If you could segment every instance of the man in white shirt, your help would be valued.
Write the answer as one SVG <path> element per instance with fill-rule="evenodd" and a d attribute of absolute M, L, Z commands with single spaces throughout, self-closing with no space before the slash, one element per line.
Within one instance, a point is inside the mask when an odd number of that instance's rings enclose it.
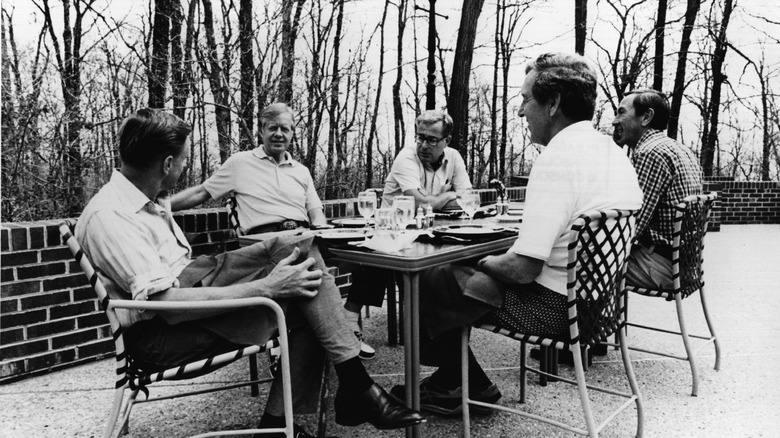
<path fill-rule="evenodd" d="M 443 110 L 427 110 L 416 118 L 416 146 L 404 148 L 396 157 L 386 181 L 383 193 L 383 205 L 390 205 L 394 196 L 402 195 L 413 196 L 416 200 L 417 205 L 431 205 L 434 210 L 440 210 L 456 198 L 456 190 L 472 188 L 463 159 L 457 151 L 449 147 L 453 125 L 452 118 Z"/>
<path fill-rule="evenodd" d="M 594 69 L 579 55 L 543 54 L 527 67 L 525 80 L 521 88 L 522 102 L 519 115 L 526 118 L 532 142 L 547 146 L 532 167 L 527 190 L 523 221 L 516 243 L 505 254 L 485 257 L 478 262 L 477 268 L 456 265 L 435 268 L 425 273 L 421 290 L 421 318 L 424 329 L 421 334 L 421 363 L 440 367 L 420 384 L 421 408 L 440 415 L 459 415 L 461 402 L 460 373 L 460 328 L 479 319 L 492 321 L 518 332 L 551 336 L 565 334 L 568 329 L 567 302 L 567 231 L 580 214 L 593 209 L 640 209 L 643 197 L 633 165 L 611 139 L 595 130 L 590 121 L 594 114 L 597 83 Z M 501 397 L 500 391 L 488 378 L 469 349 L 469 377 L 471 398 L 491 404 Z M 392 394 L 404 394 L 404 387 L 399 385 L 392 389 Z M 505 310 L 499 320 L 495 311 L 498 306 Z"/>

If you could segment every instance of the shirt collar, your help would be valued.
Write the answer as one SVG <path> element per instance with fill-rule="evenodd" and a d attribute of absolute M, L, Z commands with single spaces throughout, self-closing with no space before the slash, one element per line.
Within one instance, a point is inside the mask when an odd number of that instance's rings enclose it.
<path fill-rule="evenodd" d="M 638 151 L 642 149 L 644 145 L 648 143 L 651 138 L 661 135 L 664 136 L 666 135 L 660 130 L 650 128 L 645 131 L 637 142 L 636 149 Z"/>
<path fill-rule="evenodd" d="M 110 183 L 115 186 L 116 190 L 118 193 L 118 198 L 122 200 L 118 204 L 133 212 L 137 212 L 144 208 L 149 204 L 155 204 L 142 192 L 120 172 L 118 170 L 114 170 L 110 179 Z"/>
<path fill-rule="evenodd" d="M 266 159 L 275 163 L 278 165 L 292 165 L 292 158 L 289 152 L 285 151 L 284 158 L 282 162 L 276 162 L 276 160 L 265 152 L 264 147 L 263 149 L 262 145 L 253 150 L 253 155 L 260 159 Z"/>
<path fill-rule="evenodd" d="M 422 162 L 417 154 L 417 149 L 414 150 L 414 156 L 423 167 L 424 168 L 430 168 L 435 172 L 442 168 L 445 168 L 448 162 L 448 156 L 447 152 L 449 148 L 447 145 L 444 149 L 440 158 L 438 162 L 439 164 L 437 168 L 431 165 L 427 166 Z"/>

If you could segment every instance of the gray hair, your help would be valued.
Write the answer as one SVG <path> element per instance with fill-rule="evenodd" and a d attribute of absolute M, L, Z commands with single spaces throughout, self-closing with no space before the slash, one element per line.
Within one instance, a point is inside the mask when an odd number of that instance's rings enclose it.
<path fill-rule="evenodd" d="M 419 115 L 416 119 L 416 126 L 424 125 L 428 126 L 433 125 L 441 121 L 443 125 L 442 135 L 445 137 L 451 134 L 453 127 L 453 121 L 450 115 L 445 110 L 426 110 Z"/>
<path fill-rule="evenodd" d="M 260 127 L 263 128 L 267 121 L 277 118 L 280 114 L 289 114 L 294 123 L 295 115 L 292 109 L 285 103 L 280 102 L 276 102 L 268 105 L 261 111 L 259 117 Z"/>
<path fill-rule="evenodd" d="M 595 111 L 597 88 L 597 77 L 595 71 L 583 56 L 575 54 L 547 53 L 541 55 L 526 67 L 526 72 L 535 71 L 537 75 L 531 90 L 534 98 L 541 103 L 547 103 L 556 95 L 560 95 L 560 105 L 563 115 L 577 121 L 592 120 Z"/>

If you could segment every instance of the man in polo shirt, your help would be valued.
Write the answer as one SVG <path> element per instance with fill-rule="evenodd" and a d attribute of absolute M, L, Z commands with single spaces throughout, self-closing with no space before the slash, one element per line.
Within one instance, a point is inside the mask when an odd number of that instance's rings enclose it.
<path fill-rule="evenodd" d="M 449 147 L 453 125 L 452 118 L 443 110 L 427 110 L 416 118 L 416 147 L 407 147 L 400 151 L 393 163 L 391 171 L 386 180 L 383 195 L 383 204 L 388 206 L 394 196 L 403 195 L 413 196 L 416 200 L 417 205 L 428 204 L 435 210 L 440 210 L 456 198 L 456 190 L 472 188 L 463 159 L 457 151 Z"/>
<path fill-rule="evenodd" d="M 426 271 L 422 277 L 420 300 L 420 359 L 422 364 L 439 367 L 434 373 L 420 382 L 421 409 L 445 416 L 460 415 L 461 395 L 460 328 L 477 320 L 495 323 L 521 333 L 549 336 L 563 336 L 569 328 L 567 301 L 568 230 L 581 213 L 597 209 L 637 209 L 641 206 L 642 194 L 630 162 L 610 138 L 595 130 L 591 121 L 595 111 L 597 88 L 596 72 L 581 55 L 549 53 L 540 56 L 526 67 L 526 76 L 520 91 L 522 99 L 519 116 L 526 118 L 531 142 L 546 146 L 534 164 L 530 174 L 523 219 L 516 242 L 505 254 L 487 256 L 474 265 L 447 265 Z M 467 358 L 471 399 L 494 404 L 501 396 L 500 391 L 485 373 L 469 347 Z M 404 385 L 396 385 L 390 392 L 397 395 L 406 393 Z"/>
<path fill-rule="evenodd" d="M 236 197 L 239 222 L 247 234 L 275 231 L 313 225 L 318 226 L 327 224 L 323 209 L 309 170 L 291 157 L 287 150 L 294 133 L 293 112 L 285 103 L 275 103 L 266 107 L 260 114 L 260 129 L 263 145 L 250 151 L 244 151 L 234 154 L 210 177 L 202 184 L 185 190 L 173 196 L 171 202 L 173 211 L 191 208 L 211 199 L 218 199 L 232 192 Z"/>
<path fill-rule="evenodd" d="M 626 280 L 629 284 L 652 289 L 673 288 L 671 256 L 675 211 L 674 207 L 686 197 L 702 193 L 702 171 L 696 159 L 689 149 L 665 135 L 670 113 L 668 101 L 663 93 L 650 89 L 640 89 L 629 92 L 620 103 L 613 125 L 614 129 L 613 138 L 620 146 L 627 145 L 632 152 L 632 162 L 638 175 L 639 182 L 644 194 L 644 201 L 637 219 L 636 233 L 638 244 L 633 246 L 627 269 Z"/>
<path fill-rule="evenodd" d="M 212 199 L 218 199 L 231 193 L 235 195 L 238 206 L 237 212 L 239 221 L 246 234 L 262 233 L 313 226 L 326 226 L 327 222 L 309 170 L 291 157 L 287 150 L 294 134 L 294 114 L 290 107 L 283 103 L 274 103 L 264 108 L 260 115 L 261 146 L 250 151 L 242 151 L 233 155 L 210 177 L 202 184 L 187 189 L 174 195 L 171 200 L 172 211 L 191 208 Z M 347 302 L 346 315 L 350 327 L 361 342 L 360 359 L 372 359 L 375 355 L 375 350 L 363 340 L 358 313 L 362 305 L 376 305 L 376 296 L 380 306 L 384 297 L 381 285 L 368 278 L 370 273 L 355 271 L 353 285 Z M 363 290 L 367 290 L 368 299 L 362 299 Z"/>

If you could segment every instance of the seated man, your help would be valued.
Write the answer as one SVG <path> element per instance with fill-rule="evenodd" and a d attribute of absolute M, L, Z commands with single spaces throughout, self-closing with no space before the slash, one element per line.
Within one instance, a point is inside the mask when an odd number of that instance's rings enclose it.
<path fill-rule="evenodd" d="M 632 162 L 638 175 L 639 182 L 644 194 L 644 201 L 637 219 L 636 244 L 632 248 L 626 275 L 626 283 L 650 289 L 669 289 L 673 288 L 671 256 L 675 210 L 675 206 L 688 196 L 702 193 L 702 172 L 697 160 L 689 149 L 665 135 L 670 113 L 669 103 L 663 93 L 650 89 L 641 89 L 629 92 L 620 103 L 617 114 L 613 122 L 614 130 L 613 138 L 620 146 L 627 145 L 632 153 Z"/>
<path fill-rule="evenodd" d="M 182 231 L 174 221 L 170 211 L 156 202 L 160 194 L 174 187 L 188 161 L 191 127 L 179 118 L 159 110 L 143 109 L 126 118 L 119 132 L 121 167 L 87 205 L 78 221 L 75 234 L 81 246 L 91 259 L 112 298 L 167 301 L 212 300 L 264 296 L 276 300 L 289 316 L 291 369 L 293 377 L 294 406 L 301 407 L 312 395 L 309 386 L 318 380 L 322 346 L 334 365 L 340 383 L 335 402 L 336 420 L 338 424 L 355 425 L 368 422 L 381 429 L 399 428 L 422 422 L 422 417 L 390 396 L 370 378 L 358 357 L 359 344 L 339 311 L 340 297 L 331 276 L 323 275 L 324 265 L 318 250 L 308 238 L 274 239 L 232 252 L 190 260 L 191 249 Z M 125 332 L 126 348 L 139 367 L 145 370 L 159 370 L 227 351 L 242 345 L 265 344 L 277 328 L 267 309 L 248 308 L 240 311 L 155 312 L 129 311 L 117 312 Z M 280 427 L 283 423 L 283 403 L 280 382 L 277 378 L 272 386 L 260 427 Z M 302 431 L 295 436 L 311 436 Z"/>
<path fill-rule="evenodd" d="M 568 329 L 567 290 L 568 230 L 579 215 L 594 209 L 639 209 L 642 198 L 635 173 L 628 159 L 610 138 L 596 131 L 590 121 L 594 113 L 597 88 L 596 73 L 580 55 L 544 54 L 526 68 L 526 77 L 521 88 L 522 102 L 519 115 L 526 118 L 532 142 L 546 146 L 534 164 L 530 174 L 523 220 L 516 243 L 505 254 L 482 258 L 476 266 L 448 265 L 425 272 L 422 279 L 421 310 L 421 363 L 439 367 L 430 377 L 422 380 L 420 387 L 422 409 L 443 415 L 459 414 L 461 406 L 460 334 L 462 326 L 483 319 L 523 333 L 553 336 L 566 334 Z M 500 390 L 490 381 L 470 350 L 468 354 L 470 393 L 473 399 L 493 403 L 501 397 Z M 404 394 L 404 386 L 395 386 L 390 393 Z M 504 310 L 498 314 L 494 310 L 500 306 Z"/>
<path fill-rule="evenodd" d="M 260 130 L 263 144 L 254 150 L 235 153 L 212 175 L 204 183 L 177 193 L 171 199 L 172 211 L 192 208 L 211 199 L 218 199 L 233 192 L 239 206 L 237 210 L 239 221 L 247 234 L 270 232 L 303 227 L 327 225 L 322 205 L 309 170 L 291 157 L 287 150 L 294 135 L 294 113 L 285 103 L 274 103 L 264 108 L 260 115 Z M 358 310 L 346 315 L 355 334 L 361 341 L 360 358 L 369 359 L 375 355 L 374 349 L 362 341 L 362 333 L 358 324 Z"/>
<path fill-rule="evenodd" d="M 457 151 L 448 147 L 453 127 L 453 120 L 445 111 L 435 110 L 427 110 L 416 118 L 416 147 L 407 147 L 400 151 L 396 157 L 386 181 L 383 194 L 383 205 L 391 205 L 394 196 L 402 195 L 413 196 L 417 205 L 429 205 L 435 210 L 440 210 L 456 199 L 456 190 L 472 188 L 463 159 Z"/>

